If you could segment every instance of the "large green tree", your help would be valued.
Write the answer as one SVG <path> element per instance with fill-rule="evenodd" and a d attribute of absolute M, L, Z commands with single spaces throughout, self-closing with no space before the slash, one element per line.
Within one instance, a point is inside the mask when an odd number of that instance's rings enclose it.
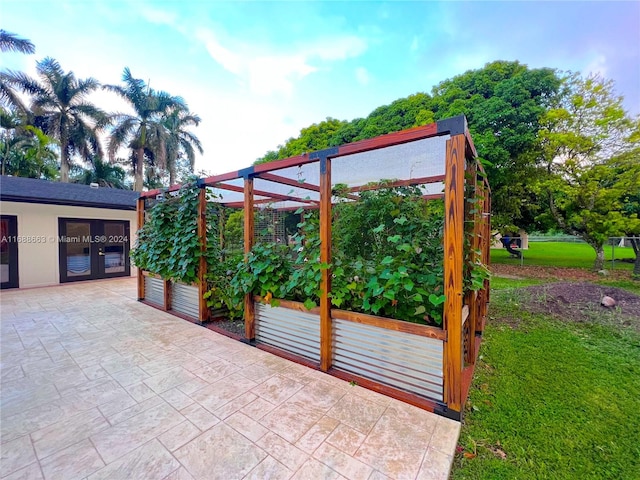
<path fill-rule="evenodd" d="M 145 158 L 149 158 L 148 151 L 159 165 L 166 165 L 166 155 L 167 131 L 164 125 L 164 119 L 174 109 L 187 111 L 187 107 L 183 99 L 169 94 L 163 91 L 156 91 L 150 88 L 143 80 L 134 78 L 127 66 L 121 76 L 125 86 L 113 85 L 106 85 L 104 88 L 117 94 L 131 106 L 134 114 L 118 113 L 113 115 L 114 125 L 110 133 L 108 141 L 108 148 L 109 158 L 114 161 L 119 148 L 129 148 L 132 153 L 131 157 L 134 176 L 134 190 L 142 191 L 144 184 L 145 168 Z"/>
<path fill-rule="evenodd" d="M 565 77 L 563 88 L 541 120 L 542 127 L 538 133 L 540 158 L 546 174 L 537 187 L 540 197 L 547 202 L 550 214 L 560 228 L 567 233 L 580 236 L 596 250 L 595 270 L 603 269 L 604 257 L 603 246 L 609 237 L 623 235 L 633 222 L 633 216 L 625 211 L 625 199 L 630 195 L 636 195 L 640 188 L 638 170 L 638 150 L 640 146 L 639 121 L 629 117 L 622 106 L 622 98 L 615 95 L 613 82 L 597 76 L 582 77 L 576 73 Z"/>
<path fill-rule="evenodd" d="M 99 88 L 100 84 L 93 78 L 77 79 L 73 72 L 65 72 L 57 61 L 49 57 L 36 63 L 37 80 L 21 72 L 8 71 L 3 73 L 3 81 L 14 90 L 18 90 L 30 96 L 30 110 L 34 124 L 59 142 L 60 152 L 60 180 L 68 183 L 71 159 L 75 154 L 87 161 L 101 152 L 99 133 L 108 122 L 107 114 L 87 100 L 87 96 Z"/>
<path fill-rule="evenodd" d="M 537 172 L 535 167 L 539 119 L 560 86 L 560 79 L 553 69 L 531 69 L 518 62 L 497 61 L 442 82 L 433 88 L 431 94 L 417 93 L 377 108 L 366 118 L 361 118 L 348 122 L 330 119 L 302 130 L 297 138 L 290 139 L 276 150 L 268 152 L 258 163 L 275 160 L 307 151 L 321 149 L 430 123 L 434 121 L 462 114 L 466 115 L 479 154 L 486 168 L 492 190 L 493 225 L 499 226 L 531 227 L 536 225 L 535 219 L 539 212 L 530 188 L 530 182 Z"/>
<path fill-rule="evenodd" d="M 612 180 L 619 183 L 626 185 L 619 200 L 621 205 L 621 212 L 624 216 L 624 223 L 622 233 L 630 243 L 635 255 L 633 275 L 636 279 L 640 279 L 640 148 L 636 148 L 616 157 L 608 162 L 612 169 Z M 640 129 L 636 129 L 636 134 L 640 134 Z"/>

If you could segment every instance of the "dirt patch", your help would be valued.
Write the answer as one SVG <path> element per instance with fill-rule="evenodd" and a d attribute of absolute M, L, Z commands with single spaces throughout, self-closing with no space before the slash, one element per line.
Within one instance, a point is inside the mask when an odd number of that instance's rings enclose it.
<path fill-rule="evenodd" d="M 564 280 L 586 281 L 601 280 L 605 278 L 616 280 L 630 279 L 630 272 L 625 270 L 608 270 L 607 276 L 603 276 L 593 271 L 577 268 L 555 267 L 527 266 L 500 264 L 492 264 L 491 269 L 492 273 L 499 276 L 509 278 L 532 278 L 541 279 Z"/>
<path fill-rule="evenodd" d="M 597 323 L 630 327 L 640 332 L 640 296 L 618 288 L 583 282 L 559 282 L 522 288 L 518 290 L 522 305 L 526 310 L 536 313 L 543 313 L 565 321 Z M 617 305 L 611 308 L 603 307 L 600 302 L 605 295 L 615 299 Z"/>

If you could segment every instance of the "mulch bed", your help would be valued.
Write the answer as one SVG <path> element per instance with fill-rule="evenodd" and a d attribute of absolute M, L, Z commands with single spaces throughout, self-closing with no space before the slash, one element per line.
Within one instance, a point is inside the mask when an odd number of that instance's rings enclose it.
<path fill-rule="evenodd" d="M 566 322 L 584 322 L 629 327 L 640 332 L 640 296 L 619 288 L 583 282 L 560 282 L 526 287 L 518 289 L 521 307 L 533 313 L 542 313 Z M 609 296 L 617 302 L 616 306 L 608 308 L 601 305 L 601 301 L 604 296 Z"/>
<path fill-rule="evenodd" d="M 204 326 L 208 328 L 210 326 L 216 327 L 233 335 L 239 336 L 244 339 L 245 329 L 244 319 L 228 320 L 230 319 L 216 319 L 210 322 L 206 322 Z"/>
<path fill-rule="evenodd" d="M 493 274 L 510 278 L 533 278 L 542 279 L 565 280 L 569 279 L 579 281 L 585 281 L 600 280 L 606 278 L 617 280 L 629 279 L 630 274 L 628 270 L 608 270 L 606 277 L 596 272 L 579 268 L 553 267 L 509 265 L 507 264 L 492 264 L 490 268 Z"/>

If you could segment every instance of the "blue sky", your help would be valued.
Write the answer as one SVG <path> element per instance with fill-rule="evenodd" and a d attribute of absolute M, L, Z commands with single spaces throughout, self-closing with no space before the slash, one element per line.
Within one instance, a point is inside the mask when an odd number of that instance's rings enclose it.
<path fill-rule="evenodd" d="M 196 167 L 216 174 L 245 167 L 304 128 L 329 116 L 349 120 L 367 115 L 376 107 L 416 92 L 429 92 L 436 83 L 494 60 L 518 60 L 530 67 L 545 67 L 584 72 L 598 72 L 615 81 L 618 93 L 625 97 L 625 106 L 633 115 L 640 113 L 640 2 L 258 2 L 179 1 L 1 0 L 0 27 L 34 41 L 37 55 L 2 54 L 2 67 L 35 72 L 35 61 L 50 55 L 81 78 L 92 76 L 103 83 L 119 83 L 124 66 L 128 66 L 134 76 L 150 82 L 152 87 L 184 97 L 192 111 L 202 116 L 202 123 L 195 131 L 203 143 L 205 154 L 197 160 Z M 112 95 L 102 91 L 93 100 L 108 111 L 125 109 Z"/>

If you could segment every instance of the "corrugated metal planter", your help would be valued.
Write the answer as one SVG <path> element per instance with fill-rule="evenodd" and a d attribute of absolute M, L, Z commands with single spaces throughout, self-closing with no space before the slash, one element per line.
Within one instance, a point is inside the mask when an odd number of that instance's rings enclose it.
<path fill-rule="evenodd" d="M 319 312 L 307 311 L 302 303 L 281 300 L 279 306 L 274 307 L 259 302 L 255 302 L 255 327 L 256 341 L 285 351 L 312 361 L 319 364 L 320 360 L 320 321 Z"/>
<path fill-rule="evenodd" d="M 332 367 L 384 385 L 437 401 L 443 401 L 444 332 L 439 328 L 341 310 L 332 309 Z M 320 317 L 318 309 L 307 310 L 302 303 L 277 299 L 277 307 L 255 301 L 255 329 L 257 343 L 278 349 L 319 365 L 320 359 Z"/>
<path fill-rule="evenodd" d="M 199 319 L 199 287 L 196 285 L 189 285 L 178 282 L 171 282 L 171 310 L 173 311 L 194 319 Z"/>
<path fill-rule="evenodd" d="M 149 274 L 145 274 L 144 281 L 144 300 L 160 308 L 164 308 L 165 294 L 165 283 L 162 278 Z"/>

